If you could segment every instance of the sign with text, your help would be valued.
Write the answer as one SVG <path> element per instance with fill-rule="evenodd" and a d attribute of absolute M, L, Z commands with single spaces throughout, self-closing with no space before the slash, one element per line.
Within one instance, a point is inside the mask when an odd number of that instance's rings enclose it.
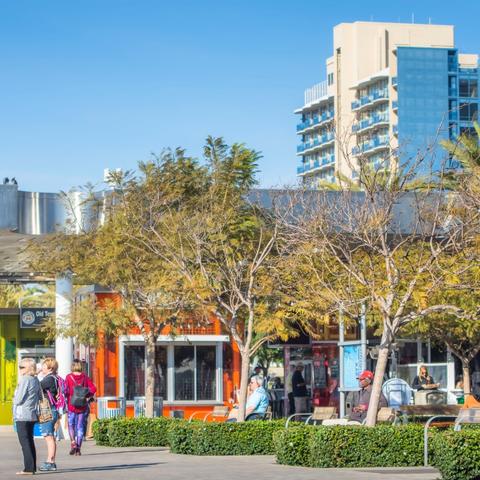
<path fill-rule="evenodd" d="M 44 322 L 53 316 L 55 312 L 55 308 L 20 308 L 20 328 L 37 328 L 41 326 Z"/>
<path fill-rule="evenodd" d="M 363 369 L 363 358 L 361 344 L 345 345 L 343 348 L 343 390 L 358 390 L 359 384 L 357 379 Z"/>

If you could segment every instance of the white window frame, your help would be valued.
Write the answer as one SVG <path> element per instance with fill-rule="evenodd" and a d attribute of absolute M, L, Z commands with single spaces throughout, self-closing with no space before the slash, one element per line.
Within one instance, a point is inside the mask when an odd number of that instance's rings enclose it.
<path fill-rule="evenodd" d="M 168 335 L 161 335 L 157 340 L 156 346 L 167 346 L 167 397 L 164 401 L 164 405 L 178 406 L 185 405 L 212 405 L 223 404 L 223 343 L 229 342 L 229 335 L 182 335 L 173 337 Z M 196 346 L 215 346 L 216 350 L 216 398 L 213 400 L 174 400 L 174 384 L 175 380 L 174 369 L 174 347 L 183 345 Z M 125 346 L 145 345 L 142 335 L 124 335 L 119 337 L 119 366 L 118 370 L 119 374 L 119 397 L 125 397 Z M 194 378 L 194 387 L 196 393 L 196 383 L 197 381 L 195 373 Z M 196 348 L 195 350 L 195 370 L 196 368 Z M 133 404 L 133 401 L 127 401 L 127 404 Z"/>

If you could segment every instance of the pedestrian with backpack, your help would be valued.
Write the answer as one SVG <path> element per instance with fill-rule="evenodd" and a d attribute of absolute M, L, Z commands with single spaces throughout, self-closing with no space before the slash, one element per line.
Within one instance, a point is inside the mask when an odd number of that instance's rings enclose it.
<path fill-rule="evenodd" d="M 71 367 L 71 373 L 67 375 L 65 380 L 68 411 L 68 427 L 71 444 L 70 455 L 81 455 L 81 447 L 83 439 L 85 435 L 85 417 L 87 413 L 89 399 L 93 397 L 96 392 L 96 388 L 91 379 L 83 371 L 82 363 L 78 360 L 74 360 Z"/>
<path fill-rule="evenodd" d="M 62 387 L 63 383 L 57 375 L 58 363 L 53 357 L 48 357 L 43 360 L 41 365 L 42 377 L 40 384 L 42 390 L 41 395 L 46 407 L 49 406 L 51 414 L 46 421 L 40 423 L 40 429 L 47 445 L 47 459 L 39 468 L 40 471 L 57 471 L 56 460 L 56 449 L 55 426 L 59 418 L 63 412 L 62 408 L 65 406 L 65 399 Z"/>

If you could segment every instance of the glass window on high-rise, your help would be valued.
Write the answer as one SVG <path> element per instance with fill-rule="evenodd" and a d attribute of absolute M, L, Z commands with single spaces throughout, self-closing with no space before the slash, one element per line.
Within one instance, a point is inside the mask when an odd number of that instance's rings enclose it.
<path fill-rule="evenodd" d="M 426 156 L 421 169 L 424 173 L 431 168 L 438 171 L 445 159 L 445 152 L 440 145 L 440 140 L 448 139 L 449 117 L 449 96 L 456 95 L 457 85 L 457 77 L 448 73 L 452 69 L 447 49 L 435 48 L 399 47 L 397 51 L 398 71 L 398 131 L 399 151 L 402 162 L 408 161 Z"/>

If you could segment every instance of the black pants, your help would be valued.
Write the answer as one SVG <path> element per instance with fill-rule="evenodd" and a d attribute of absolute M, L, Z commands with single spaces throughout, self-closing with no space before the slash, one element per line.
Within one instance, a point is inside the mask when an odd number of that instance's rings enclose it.
<path fill-rule="evenodd" d="M 289 392 L 291 393 L 288 393 L 289 407 L 289 415 L 291 415 L 295 413 L 295 408 L 294 397 L 293 392 Z"/>
<path fill-rule="evenodd" d="M 36 451 L 34 442 L 33 431 L 35 422 L 31 421 L 17 421 L 16 426 L 18 438 L 21 446 L 24 459 L 24 471 L 29 472 L 36 472 Z"/>

